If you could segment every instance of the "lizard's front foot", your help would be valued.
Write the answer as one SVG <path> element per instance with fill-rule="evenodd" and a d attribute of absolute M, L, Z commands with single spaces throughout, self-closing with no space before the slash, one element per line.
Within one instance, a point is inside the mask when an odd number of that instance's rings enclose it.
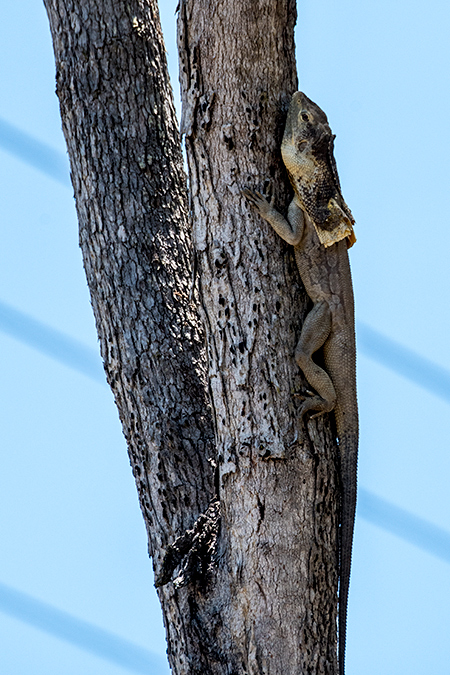
<path fill-rule="evenodd" d="M 267 195 L 264 195 L 258 191 L 255 191 L 248 188 L 243 188 L 242 193 L 263 218 L 270 221 L 271 218 L 277 217 L 278 213 L 274 207 L 275 199 L 271 184 L 269 184 L 267 191 Z M 267 198 L 269 198 L 269 202 Z"/>

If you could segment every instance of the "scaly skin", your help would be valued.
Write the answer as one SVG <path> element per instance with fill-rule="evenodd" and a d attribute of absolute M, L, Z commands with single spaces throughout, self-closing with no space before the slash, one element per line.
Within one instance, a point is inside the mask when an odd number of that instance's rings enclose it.
<path fill-rule="evenodd" d="M 358 417 L 356 391 L 356 359 L 353 292 L 347 248 L 354 243 L 353 218 L 342 197 L 333 154 L 333 137 L 323 110 L 298 91 L 291 100 L 282 145 L 282 154 L 294 191 L 294 198 L 290 205 L 286 220 L 274 207 L 274 197 L 269 201 L 260 193 L 247 189 L 243 191 L 249 201 L 285 241 L 293 246 L 300 275 L 306 290 L 314 305 L 305 320 L 295 354 L 296 361 L 315 393 L 304 400 L 300 415 L 312 410 L 316 415 L 334 410 L 339 444 L 341 497 L 339 616 L 339 674 L 344 675 L 347 610 L 356 501 L 358 434 Z M 312 355 L 322 347 L 326 371 L 313 362 Z"/>

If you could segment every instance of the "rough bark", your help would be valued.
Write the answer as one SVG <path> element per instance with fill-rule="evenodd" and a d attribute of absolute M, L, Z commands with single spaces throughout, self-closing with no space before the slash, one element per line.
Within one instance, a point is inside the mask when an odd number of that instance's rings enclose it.
<path fill-rule="evenodd" d="M 155 0 L 46 0 L 56 57 L 57 85 L 80 226 L 80 241 L 107 376 L 114 393 L 129 450 L 157 578 L 166 553 L 177 566 L 196 536 L 199 542 L 183 584 L 166 583 L 159 590 L 168 637 L 169 660 L 175 674 L 236 674 L 336 673 L 337 521 L 336 447 L 327 420 L 299 421 L 297 392 L 305 385 L 292 357 L 307 300 L 300 285 L 291 250 L 250 211 L 240 193 L 244 186 L 260 187 L 267 177 L 274 182 L 279 207 L 287 204 L 287 183 L 279 152 L 285 109 L 296 84 L 293 34 L 296 4 L 291 0 L 182 1 L 178 14 L 183 106 L 182 130 L 186 135 L 197 268 L 194 296 L 204 324 L 204 330 L 189 298 L 191 283 L 191 251 L 186 184 Z M 198 521 L 215 495 L 210 458 L 216 457 L 221 523 L 218 529 L 216 504 Z M 211 522 L 210 537 L 198 538 L 205 522 Z M 202 349 L 206 339 L 208 363 Z"/>

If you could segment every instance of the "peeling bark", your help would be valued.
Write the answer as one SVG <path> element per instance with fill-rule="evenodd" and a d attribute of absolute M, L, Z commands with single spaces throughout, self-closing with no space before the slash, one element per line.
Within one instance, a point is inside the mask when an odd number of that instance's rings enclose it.
<path fill-rule="evenodd" d="M 335 440 L 327 419 L 300 423 L 297 412 L 305 383 L 292 357 L 307 303 L 291 251 L 249 208 L 240 192 L 245 186 L 260 187 L 268 177 L 274 184 L 278 205 L 287 206 L 288 186 L 279 151 L 287 103 L 296 86 L 293 32 L 296 14 L 293 0 L 181 1 L 178 22 L 183 107 L 182 130 L 186 137 L 190 192 L 189 203 L 156 0 L 46 0 L 56 59 L 57 86 L 80 227 L 80 241 L 106 372 L 121 418 L 148 536 L 167 632 L 169 661 L 176 675 L 336 674 L 337 540 L 338 500 Z M 192 303 L 192 231 L 197 266 Z"/>

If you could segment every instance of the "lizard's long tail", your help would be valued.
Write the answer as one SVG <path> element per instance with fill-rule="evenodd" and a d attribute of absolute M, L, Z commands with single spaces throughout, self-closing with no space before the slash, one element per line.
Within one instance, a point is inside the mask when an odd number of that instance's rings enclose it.
<path fill-rule="evenodd" d="M 344 675 L 347 619 L 347 610 L 351 565 L 353 535 L 356 506 L 357 461 L 358 434 L 356 429 L 345 433 L 339 438 L 341 489 L 341 508 L 340 548 L 339 605 L 339 675 Z"/>

